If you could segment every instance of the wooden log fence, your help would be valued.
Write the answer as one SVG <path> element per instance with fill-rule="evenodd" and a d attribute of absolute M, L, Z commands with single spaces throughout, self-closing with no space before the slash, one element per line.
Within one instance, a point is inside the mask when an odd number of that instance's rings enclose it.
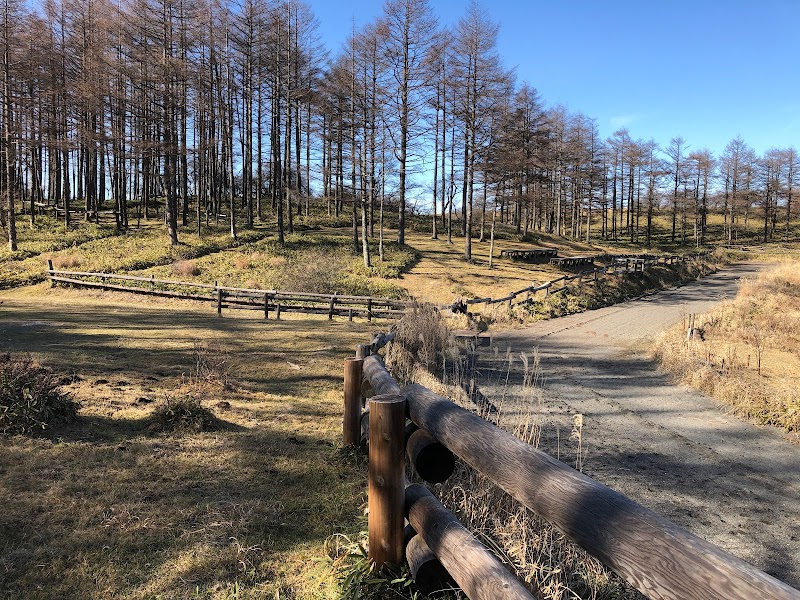
<path fill-rule="evenodd" d="M 362 360 L 363 383 L 377 395 L 370 402 L 369 429 L 375 440 L 369 446 L 370 492 L 370 557 L 378 566 L 388 559 L 403 555 L 403 544 L 413 574 L 424 578 L 420 586 L 427 590 L 445 580 L 443 568 L 472 600 L 493 598 L 530 599 L 539 594 L 520 583 L 422 485 L 409 485 L 399 490 L 396 483 L 404 471 L 404 454 L 398 446 L 399 426 L 394 420 L 389 432 L 387 421 L 398 418 L 399 406 L 406 406 L 408 452 L 418 462 L 428 444 L 439 444 L 500 487 L 504 491 L 543 518 L 652 600 L 800 600 L 800 592 L 561 462 L 462 407 L 418 384 L 401 388 L 388 371 L 377 351 L 386 338 L 376 337 L 381 342 Z M 397 520 L 396 509 L 402 503 L 413 531 L 404 537 L 402 520 Z M 393 499 L 372 500 L 373 480 L 381 492 L 397 494 Z M 385 409 L 387 402 L 394 407 L 394 416 L 379 419 L 373 411 Z M 426 460 L 442 462 L 441 454 Z M 415 466 L 420 477 L 426 470 Z M 414 532 L 420 539 L 412 545 Z M 419 440 L 411 439 L 420 432 Z"/>
<path fill-rule="evenodd" d="M 552 294 L 566 291 L 571 285 L 575 285 L 579 288 L 584 285 L 596 285 L 602 277 L 627 273 L 639 272 L 644 273 L 646 269 L 659 265 L 674 265 L 692 260 L 696 260 L 707 256 L 710 252 L 703 252 L 689 256 L 670 255 L 662 256 L 649 256 L 611 257 L 611 264 L 572 274 L 568 274 L 546 282 L 542 284 L 534 285 L 517 290 L 499 298 L 477 298 L 463 299 L 453 305 L 452 309 L 457 310 L 461 305 L 465 309 L 470 306 L 485 305 L 494 305 L 506 303 L 511 307 L 515 305 L 528 304 L 534 301 L 537 293 L 542 292 L 546 299 Z M 597 257 L 564 257 L 550 260 L 561 261 L 571 259 L 580 259 L 585 265 Z M 576 263 L 567 266 L 574 266 L 580 263 Z"/>
<path fill-rule="evenodd" d="M 500 252 L 500 256 L 509 258 L 513 260 L 519 260 L 531 262 L 537 262 L 544 261 L 557 256 L 557 249 L 551 248 L 534 248 L 530 249 L 523 249 L 503 250 Z"/>
<path fill-rule="evenodd" d="M 218 315 L 222 316 L 224 308 L 262 311 L 265 320 L 273 315 L 278 321 L 283 313 L 295 313 L 325 315 L 329 320 L 337 316 L 344 316 L 351 320 L 355 317 L 365 318 L 370 321 L 374 318 L 400 318 L 415 302 L 336 294 L 323 294 L 242 288 L 190 282 L 178 281 L 157 278 L 106 273 L 59 270 L 53 268 L 52 261 L 48 261 L 48 275 L 51 283 L 80 287 L 136 293 L 168 298 L 194 300 L 212 303 Z"/>

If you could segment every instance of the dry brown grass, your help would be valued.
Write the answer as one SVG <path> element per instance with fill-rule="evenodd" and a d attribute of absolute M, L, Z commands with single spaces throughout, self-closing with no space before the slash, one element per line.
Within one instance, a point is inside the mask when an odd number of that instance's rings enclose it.
<path fill-rule="evenodd" d="M 695 335 L 687 335 L 688 322 L 665 333 L 657 342 L 655 350 L 664 367 L 688 383 L 729 405 L 736 414 L 761 424 L 773 425 L 800 436 L 800 262 L 793 260 L 783 262 L 763 273 L 758 279 L 742 282 L 737 298 L 709 314 L 695 316 Z"/>
<path fill-rule="evenodd" d="M 180 599 L 331 598 L 337 595 L 335 581 L 325 563 L 324 541 L 334 531 L 354 536 L 362 526 L 360 509 L 367 489 L 362 460 L 341 452 L 341 360 L 368 337 L 376 324 L 296 319 L 267 323 L 253 315 L 220 319 L 198 304 L 142 301 L 123 304 L 120 296 L 89 295 L 69 290 L 42 288 L 36 296 L 29 290 L 4 294 L 0 322 L 3 349 L 30 353 L 70 382 L 65 388 L 82 404 L 74 423 L 56 428 L 46 439 L 16 436 L 0 440 L 0 597 L 40 599 Z M 159 434 L 148 431 L 149 418 L 164 395 L 183 397 L 191 393 L 223 424 L 218 430 Z"/>
<path fill-rule="evenodd" d="M 605 253 L 608 249 L 537 233 L 535 241 L 524 242 L 505 239 L 496 241 L 495 248 L 494 268 L 488 268 L 489 242 L 473 241 L 473 262 L 467 263 L 464 259 L 464 238 L 454 238 L 454 244 L 448 244 L 445 235 L 442 239 L 434 240 L 428 235 L 414 232 L 407 234 L 407 243 L 421 253 L 422 257 L 410 272 L 403 275 L 402 284 L 412 296 L 430 302 L 443 304 L 452 303 L 457 297 L 501 297 L 512 291 L 524 288 L 535 282 L 540 283 L 559 277 L 562 273 L 548 264 L 532 264 L 499 257 L 501 250 L 530 248 L 535 245 L 540 245 L 559 248 L 559 253 L 564 255 L 593 254 Z"/>
<path fill-rule="evenodd" d="M 53 257 L 52 261 L 54 268 L 64 270 L 78 268 L 82 263 L 82 258 L 80 254 L 76 253 L 70 253 L 68 254 L 60 254 Z"/>
<path fill-rule="evenodd" d="M 184 277 L 193 277 L 199 275 L 201 271 L 196 261 L 194 260 L 177 260 L 171 266 L 171 270 L 174 275 Z"/>

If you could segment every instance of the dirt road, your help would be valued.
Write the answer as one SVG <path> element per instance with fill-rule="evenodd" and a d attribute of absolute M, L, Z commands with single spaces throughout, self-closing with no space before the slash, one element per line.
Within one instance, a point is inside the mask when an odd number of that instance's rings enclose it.
<path fill-rule="evenodd" d="M 800 446 L 787 441 L 778 430 L 757 427 L 736 418 L 710 398 L 686 386 L 674 384 L 645 353 L 655 334 L 681 321 L 685 314 L 705 312 L 718 301 L 735 296 L 739 278 L 753 276 L 763 265 L 749 264 L 728 268 L 701 281 L 616 306 L 538 323 L 523 329 L 493 334 L 492 347 L 482 350 L 478 362 L 478 387 L 488 399 L 500 407 L 505 420 L 525 411 L 523 399 L 531 395 L 523 384 L 523 364 L 519 353 L 538 353 L 543 378 L 541 386 L 542 448 L 574 466 L 578 458 L 577 439 L 570 439 L 575 414 L 582 413 L 581 456 L 584 472 L 791 585 L 800 588 Z M 508 355 L 515 357 L 509 370 Z"/>

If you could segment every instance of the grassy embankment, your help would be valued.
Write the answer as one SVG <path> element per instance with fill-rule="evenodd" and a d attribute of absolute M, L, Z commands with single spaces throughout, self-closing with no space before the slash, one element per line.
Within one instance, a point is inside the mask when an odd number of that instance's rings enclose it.
<path fill-rule="evenodd" d="M 735 414 L 762 424 L 776 426 L 793 433 L 793 438 L 800 440 L 800 264 L 796 258 L 784 257 L 782 261 L 761 274 L 757 279 L 743 282 L 736 298 L 710 313 L 695 316 L 696 334 L 687 337 L 687 323 L 677 326 L 662 336 L 657 342 L 656 353 L 664 367 L 688 383 L 729 405 Z"/>

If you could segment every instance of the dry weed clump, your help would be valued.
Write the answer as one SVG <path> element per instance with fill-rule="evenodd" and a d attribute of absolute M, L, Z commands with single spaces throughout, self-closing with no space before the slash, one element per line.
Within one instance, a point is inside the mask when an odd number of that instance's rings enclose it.
<path fill-rule="evenodd" d="M 194 388 L 198 389 L 217 388 L 226 391 L 234 391 L 236 387 L 233 381 L 231 373 L 230 354 L 228 350 L 217 344 L 211 344 L 200 341 L 195 341 L 193 351 L 194 362 L 187 382 Z"/>
<path fill-rule="evenodd" d="M 220 430 L 220 422 L 212 412 L 203 406 L 198 398 L 188 395 L 177 398 L 167 395 L 155 408 L 149 418 L 148 430 L 155 433 L 194 433 Z"/>
<path fill-rule="evenodd" d="M 199 275 L 201 271 L 195 260 L 178 260 L 173 263 L 171 269 L 174 275 L 188 277 L 194 277 Z"/>
<path fill-rule="evenodd" d="M 742 282 L 737 298 L 709 314 L 695 315 L 693 330 L 685 323 L 663 334 L 656 342 L 655 353 L 664 367 L 687 383 L 729 405 L 735 414 L 761 424 L 777 426 L 800 435 L 800 302 L 800 264 L 795 262 L 781 265 L 763 273 L 756 279 Z"/>
<path fill-rule="evenodd" d="M 76 253 L 71 253 L 69 254 L 63 254 L 55 256 L 52 259 L 53 266 L 57 269 L 72 269 L 81 265 L 82 261 L 81 255 Z"/>
<path fill-rule="evenodd" d="M 284 259 L 285 263 L 277 262 L 281 266 L 276 267 L 276 289 L 313 293 L 328 293 L 340 291 L 339 280 L 342 272 L 347 268 L 348 258 L 346 250 L 335 248 L 319 248 L 311 247 L 297 252 L 294 256 Z"/>
<path fill-rule="evenodd" d="M 401 383 L 412 382 L 414 370 L 419 368 L 435 374 L 442 371 L 443 358 L 450 345 L 450 334 L 438 309 L 430 305 L 422 305 L 407 314 L 398 322 L 394 341 L 388 348 L 386 356 L 386 365 Z"/>
<path fill-rule="evenodd" d="M 70 420 L 75 417 L 77 407 L 69 395 L 61 392 L 59 379 L 49 370 L 37 364 L 30 357 L 16 358 L 3 353 L 0 357 L 0 433 L 5 435 L 14 434 L 29 434 L 35 431 L 45 429 L 52 424 Z"/>

